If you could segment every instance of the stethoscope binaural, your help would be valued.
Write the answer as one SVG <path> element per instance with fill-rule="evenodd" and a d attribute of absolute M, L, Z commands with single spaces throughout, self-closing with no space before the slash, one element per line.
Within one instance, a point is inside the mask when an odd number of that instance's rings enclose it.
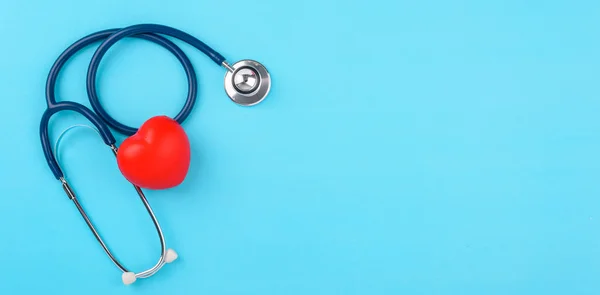
<path fill-rule="evenodd" d="M 67 48 L 58 58 L 53 65 L 49 73 L 46 84 L 46 96 L 47 108 L 42 116 L 40 126 L 40 139 L 47 163 L 56 179 L 60 181 L 65 192 L 75 205 L 103 249 L 116 266 L 123 272 L 122 279 L 124 284 L 131 284 L 138 278 L 147 278 L 156 273 L 165 263 L 169 263 L 177 258 L 176 252 L 166 248 L 165 240 L 159 224 L 144 194 L 139 186 L 133 185 L 153 221 L 161 243 L 161 255 L 157 263 L 152 268 L 136 273 L 132 272 L 126 268 L 116 259 L 100 236 L 79 202 L 72 188 L 68 183 L 54 155 L 50 142 L 48 130 L 48 124 L 51 117 L 58 112 L 66 110 L 78 112 L 89 120 L 97 129 L 105 144 L 109 146 L 116 156 L 118 152 L 115 139 L 111 132 L 109 127 L 124 135 L 133 135 L 138 129 L 123 124 L 111 117 L 100 104 L 96 88 L 96 75 L 101 60 L 111 46 L 120 40 L 127 37 L 135 37 L 150 41 L 162 46 L 174 55 L 183 65 L 189 84 L 187 99 L 182 109 L 173 119 L 180 124 L 188 117 L 195 103 L 197 91 L 196 75 L 192 64 L 183 51 L 176 44 L 160 35 L 166 35 L 185 41 L 205 54 L 218 65 L 227 69 L 224 80 L 225 91 L 232 101 L 239 105 L 248 106 L 254 105 L 262 101 L 269 92 L 271 83 L 269 73 L 263 65 L 253 60 L 242 60 L 230 65 L 223 56 L 196 38 L 184 32 L 167 26 L 154 24 L 139 24 L 120 29 L 111 29 L 97 32 L 89 35 L 77 41 Z M 87 91 L 90 103 L 94 111 L 76 102 L 68 101 L 57 102 L 55 95 L 55 85 L 60 71 L 67 61 L 77 52 L 90 45 L 102 41 L 96 50 L 90 62 L 87 74 Z"/>

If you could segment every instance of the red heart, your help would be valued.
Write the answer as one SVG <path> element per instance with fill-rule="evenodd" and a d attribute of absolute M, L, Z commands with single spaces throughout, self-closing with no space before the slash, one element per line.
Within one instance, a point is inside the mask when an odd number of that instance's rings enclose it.
<path fill-rule="evenodd" d="M 118 150 L 117 159 L 118 166 L 121 172 L 128 181 L 142 188 L 153 189 L 164 189 L 173 187 L 182 183 L 186 176 L 190 165 L 190 144 L 187 135 L 178 122 L 166 116 L 155 116 L 143 123 L 136 133 L 123 141 Z"/>

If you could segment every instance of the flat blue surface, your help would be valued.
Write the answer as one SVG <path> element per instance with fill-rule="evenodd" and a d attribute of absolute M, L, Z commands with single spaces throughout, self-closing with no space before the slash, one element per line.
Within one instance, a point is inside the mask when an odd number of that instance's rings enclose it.
<path fill-rule="evenodd" d="M 383 1 L 117 1 L 4 1 L 0 6 L 0 73 L 2 141 L 0 187 L 0 294 L 524 294 L 599 294 L 600 285 L 600 2 L 596 1 Z M 45 78 L 56 57 L 72 42 L 94 31 L 140 23 L 158 23 L 176 27 L 200 38 L 233 62 L 248 57 L 265 63 L 273 77 L 272 92 L 262 104 L 248 109 L 233 104 L 223 92 L 223 69 L 189 46 L 182 45 L 196 67 L 200 88 L 197 106 L 184 124 L 193 146 L 191 170 L 184 184 L 168 191 L 146 191 L 166 235 L 168 246 L 176 249 L 181 258 L 151 278 L 123 287 L 118 269 L 110 262 L 45 164 L 37 132 L 44 105 Z M 59 149 L 60 162 L 86 210 L 120 260 L 135 272 L 151 267 L 158 259 L 159 245 L 152 225 L 133 189 L 119 173 L 113 155 L 93 131 L 77 129 L 67 134 Z M 144 41 L 127 39 L 110 50 L 99 71 L 100 97 L 108 112 L 126 124 L 138 126 L 153 114 L 175 115 L 182 106 L 187 88 L 184 73 L 175 58 L 159 47 Z M 89 48 L 68 64 L 58 83 L 58 98 L 88 104 L 85 88 L 85 72 L 94 48 Z M 67 126 L 86 122 L 76 113 L 63 113 L 50 121 L 53 141 Z"/>

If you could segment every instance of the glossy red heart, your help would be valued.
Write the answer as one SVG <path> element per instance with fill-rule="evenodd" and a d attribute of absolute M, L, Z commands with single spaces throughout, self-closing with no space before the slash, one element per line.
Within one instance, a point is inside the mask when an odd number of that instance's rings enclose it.
<path fill-rule="evenodd" d="M 186 176 L 190 165 L 190 143 L 184 130 L 178 122 L 166 116 L 155 116 L 145 121 L 135 134 L 125 139 L 118 149 L 117 158 L 118 167 L 126 179 L 132 183 L 142 188 L 153 189 L 165 189 L 174 187 L 182 183 Z"/>

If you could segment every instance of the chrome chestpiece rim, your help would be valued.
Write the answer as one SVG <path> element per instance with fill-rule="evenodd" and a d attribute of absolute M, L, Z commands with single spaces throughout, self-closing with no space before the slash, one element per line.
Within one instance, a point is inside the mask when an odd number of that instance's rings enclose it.
<path fill-rule="evenodd" d="M 224 64 L 228 71 L 225 75 L 224 80 L 224 85 L 226 93 L 232 101 L 240 105 L 247 106 L 251 106 L 257 104 L 263 100 L 269 92 L 271 84 L 270 74 L 263 65 L 256 61 L 252 60 L 241 60 L 232 65 Z"/>

